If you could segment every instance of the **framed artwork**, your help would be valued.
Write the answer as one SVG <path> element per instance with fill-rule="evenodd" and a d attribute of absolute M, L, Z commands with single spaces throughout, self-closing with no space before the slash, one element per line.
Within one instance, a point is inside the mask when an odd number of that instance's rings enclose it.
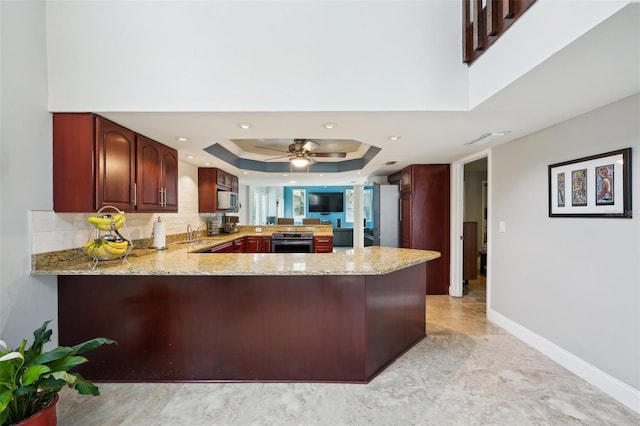
<path fill-rule="evenodd" d="M 620 150 L 550 165 L 548 167 L 549 193 L 549 217 L 593 217 L 632 218 L 631 175 L 631 147 Z"/>

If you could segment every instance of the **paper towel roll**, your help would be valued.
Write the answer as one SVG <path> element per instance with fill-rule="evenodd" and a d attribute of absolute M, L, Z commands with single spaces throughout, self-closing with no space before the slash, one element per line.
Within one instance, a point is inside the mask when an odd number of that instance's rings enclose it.
<path fill-rule="evenodd" d="M 166 226 L 165 222 L 156 221 L 158 222 L 154 222 L 153 231 L 153 247 L 158 249 L 162 249 L 166 248 Z"/>

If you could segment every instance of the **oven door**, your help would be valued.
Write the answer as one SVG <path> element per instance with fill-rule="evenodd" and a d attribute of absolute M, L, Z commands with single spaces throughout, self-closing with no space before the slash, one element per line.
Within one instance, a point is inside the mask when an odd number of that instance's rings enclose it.
<path fill-rule="evenodd" d="M 288 240 L 284 239 L 280 240 L 276 239 L 272 239 L 271 244 L 271 253 L 313 253 L 313 240 L 309 239 Z"/>

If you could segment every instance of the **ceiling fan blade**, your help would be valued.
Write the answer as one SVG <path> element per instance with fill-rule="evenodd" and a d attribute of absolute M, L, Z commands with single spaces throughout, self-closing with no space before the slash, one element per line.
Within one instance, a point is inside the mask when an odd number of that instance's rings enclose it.
<path fill-rule="evenodd" d="M 271 161 L 285 158 L 289 158 L 291 156 L 289 155 L 284 155 L 286 156 L 282 156 L 270 158 L 265 160 L 266 161 Z"/>
<path fill-rule="evenodd" d="M 256 146 L 255 148 L 263 149 L 268 150 L 280 152 L 287 153 L 290 151 L 286 150 L 276 149 L 272 148 L 263 146 Z"/>
<path fill-rule="evenodd" d="M 319 157 L 326 158 L 345 158 L 347 153 L 343 152 L 311 152 L 307 154 L 311 157 L 316 157 L 321 158 Z"/>
<path fill-rule="evenodd" d="M 308 152 L 312 151 L 316 149 L 320 146 L 319 144 L 315 142 L 310 140 L 306 140 L 303 145 L 302 148 L 304 151 Z"/>

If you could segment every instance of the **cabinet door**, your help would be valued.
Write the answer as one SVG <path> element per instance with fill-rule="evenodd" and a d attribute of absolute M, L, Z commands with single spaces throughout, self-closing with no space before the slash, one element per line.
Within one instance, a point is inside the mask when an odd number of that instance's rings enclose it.
<path fill-rule="evenodd" d="M 269 237 L 261 237 L 260 242 L 260 247 L 261 245 L 259 252 L 264 253 L 270 253 L 271 251 L 271 238 Z"/>
<path fill-rule="evenodd" d="M 53 117 L 53 207 L 55 212 L 88 212 L 96 210 L 95 183 L 95 140 L 94 115 L 88 114 L 56 113 Z"/>
<path fill-rule="evenodd" d="M 412 188 L 412 170 L 411 166 L 409 166 L 402 170 L 401 175 L 400 191 L 403 192 L 411 192 Z"/>
<path fill-rule="evenodd" d="M 136 170 L 137 206 L 137 211 L 177 211 L 177 194 L 178 168 L 176 151 L 164 145 L 143 136 L 137 134 L 137 166 Z"/>
<path fill-rule="evenodd" d="M 245 240 L 244 238 L 240 238 L 233 241 L 233 253 L 244 253 L 245 251 Z"/>
<path fill-rule="evenodd" d="M 163 211 L 167 211 L 178 212 L 178 159 L 176 150 L 164 146 L 161 157 L 161 165 L 162 185 L 164 189 L 164 200 Z"/>
<path fill-rule="evenodd" d="M 132 211 L 134 207 L 135 159 L 135 134 L 127 129 L 100 117 L 96 117 L 97 122 L 96 129 L 96 208 L 98 209 L 104 206 L 113 206 L 119 209 Z"/>
<path fill-rule="evenodd" d="M 161 206 L 162 190 L 161 158 L 160 145 L 154 141 L 139 135 L 137 137 L 137 170 L 136 183 L 137 195 L 136 199 L 138 211 L 151 211 L 160 210 Z"/>
<path fill-rule="evenodd" d="M 411 200 L 411 193 L 405 193 L 401 194 L 400 201 L 400 224 L 401 248 L 412 248 L 411 244 L 412 242 L 411 233 L 412 235 L 411 212 L 412 205 Z"/>
<path fill-rule="evenodd" d="M 216 212 L 217 208 L 216 173 L 217 169 L 213 168 L 198 168 L 198 209 L 199 213 L 211 213 Z"/>
<path fill-rule="evenodd" d="M 329 253 L 333 252 L 333 237 L 314 237 L 314 253 Z"/>
<path fill-rule="evenodd" d="M 247 237 L 246 239 L 245 252 L 248 253 L 258 253 L 260 250 L 259 246 L 260 238 L 258 237 Z"/>

